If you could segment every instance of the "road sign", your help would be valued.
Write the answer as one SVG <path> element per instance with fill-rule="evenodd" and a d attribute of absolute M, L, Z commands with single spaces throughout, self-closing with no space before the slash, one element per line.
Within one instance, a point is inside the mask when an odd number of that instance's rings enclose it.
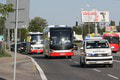
<path fill-rule="evenodd" d="M 28 27 L 29 25 L 29 6 L 30 0 L 18 0 L 18 6 L 19 4 L 18 9 L 18 28 L 23 28 L 23 26 L 24 26 Z M 9 13 L 9 16 L 7 17 L 6 26 L 7 29 L 14 29 L 15 27 L 15 11 L 13 13 Z M 7 0 L 7 4 L 13 4 L 14 5 L 14 9 L 16 10 L 15 6 L 16 0 Z"/>

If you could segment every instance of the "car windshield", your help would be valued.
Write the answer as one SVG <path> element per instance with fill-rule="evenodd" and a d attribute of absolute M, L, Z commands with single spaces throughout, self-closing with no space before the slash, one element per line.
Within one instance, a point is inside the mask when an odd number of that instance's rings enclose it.
<path fill-rule="evenodd" d="M 119 42 L 119 37 L 112 36 L 108 36 L 104 39 L 106 39 L 110 42 L 108 43 L 113 43 L 118 44 Z"/>
<path fill-rule="evenodd" d="M 87 49 L 96 48 L 109 48 L 108 42 L 106 41 L 101 41 L 103 40 L 99 41 L 90 41 L 86 42 L 86 47 Z"/>

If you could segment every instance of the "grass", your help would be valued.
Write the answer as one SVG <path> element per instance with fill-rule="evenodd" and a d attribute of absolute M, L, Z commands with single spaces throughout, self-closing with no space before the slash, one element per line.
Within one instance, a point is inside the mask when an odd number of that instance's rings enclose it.
<path fill-rule="evenodd" d="M 3 57 L 10 57 L 12 56 L 3 50 L 1 50 L 0 53 L 0 58 Z"/>

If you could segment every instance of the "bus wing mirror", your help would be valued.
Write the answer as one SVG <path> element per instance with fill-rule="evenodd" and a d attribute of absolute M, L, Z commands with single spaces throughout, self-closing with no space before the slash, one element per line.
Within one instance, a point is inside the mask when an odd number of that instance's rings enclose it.
<path fill-rule="evenodd" d="M 73 48 L 74 46 L 74 50 L 78 50 L 78 48 L 76 44 L 74 44 Z"/>

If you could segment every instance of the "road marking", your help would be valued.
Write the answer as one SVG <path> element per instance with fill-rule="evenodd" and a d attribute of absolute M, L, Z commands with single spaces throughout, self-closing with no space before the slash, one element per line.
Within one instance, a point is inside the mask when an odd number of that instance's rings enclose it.
<path fill-rule="evenodd" d="M 107 75 L 110 77 L 111 77 L 115 79 L 119 79 L 119 78 L 110 74 Z"/>
<path fill-rule="evenodd" d="M 30 57 L 32 61 L 36 67 L 39 72 L 39 76 L 40 75 L 42 80 L 48 80 L 46 76 L 41 68 L 37 63 L 32 57 Z"/>
<path fill-rule="evenodd" d="M 101 71 L 97 69 L 93 69 L 94 71 L 101 72 Z"/>
<path fill-rule="evenodd" d="M 120 62 L 120 61 L 116 60 L 112 60 L 115 62 Z"/>
<path fill-rule="evenodd" d="M 79 62 L 75 61 L 73 61 L 77 64 L 79 64 Z"/>

